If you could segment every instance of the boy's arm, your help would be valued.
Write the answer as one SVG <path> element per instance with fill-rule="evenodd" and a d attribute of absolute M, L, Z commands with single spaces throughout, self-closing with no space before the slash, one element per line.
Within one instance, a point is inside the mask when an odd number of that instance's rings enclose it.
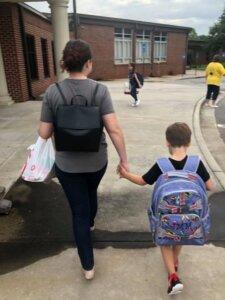
<path fill-rule="evenodd" d="M 134 75 L 137 82 L 139 86 L 140 89 L 142 86 L 140 82 L 136 73 Z"/>
<path fill-rule="evenodd" d="M 210 177 L 210 175 L 207 169 L 202 161 L 202 159 L 199 164 L 198 171 L 197 169 L 197 174 L 201 177 L 205 184 L 207 190 L 209 191 L 213 190 L 214 186 L 213 182 Z"/>
<path fill-rule="evenodd" d="M 124 178 L 130 181 L 131 182 L 141 186 L 147 185 L 147 184 L 141 176 L 134 174 L 130 172 L 127 172 L 121 165 L 118 170 L 118 174 L 119 173 L 121 178 Z"/>
<path fill-rule="evenodd" d="M 209 180 L 205 182 L 206 188 L 208 191 L 212 191 L 214 189 L 214 185 L 211 179 L 209 179 Z"/>

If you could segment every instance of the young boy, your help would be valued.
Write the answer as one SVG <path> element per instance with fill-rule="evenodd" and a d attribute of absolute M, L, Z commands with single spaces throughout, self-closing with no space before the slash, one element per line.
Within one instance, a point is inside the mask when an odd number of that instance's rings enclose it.
<path fill-rule="evenodd" d="M 170 155 L 169 159 L 176 170 L 182 170 L 184 167 L 188 157 L 187 154 L 188 147 L 190 146 L 191 140 L 191 131 L 187 124 L 183 123 L 175 123 L 167 128 L 166 133 L 166 137 L 167 145 Z M 169 285 L 167 293 L 170 295 L 178 293 L 183 290 L 183 285 L 179 278 L 177 273 L 178 269 L 178 258 L 181 251 L 181 245 L 176 245 L 174 246 L 161 246 L 161 251 L 164 262 L 169 275 L 168 279 Z M 118 170 L 121 178 L 125 178 L 130 181 L 136 184 L 143 186 L 147 184 L 152 185 L 155 183 L 162 173 L 162 172 L 157 163 L 144 175 L 140 176 L 136 175 L 126 171 L 121 165 Z M 201 159 L 197 170 L 197 174 L 202 178 L 205 183 L 207 190 L 212 190 L 213 186 L 210 176 L 205 167 Z"/>

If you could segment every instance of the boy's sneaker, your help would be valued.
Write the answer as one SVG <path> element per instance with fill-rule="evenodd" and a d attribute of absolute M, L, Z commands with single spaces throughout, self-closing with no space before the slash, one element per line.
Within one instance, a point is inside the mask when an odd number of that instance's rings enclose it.
<path fill-rule="evenodd" d="M 90 230 L 92 233 L 95 229 L 95 225 L 94 225 L 90 227 Z"/>
<path fill-rule="evenodd" d="M 140 104 L 140 100 L 139 98 L 136 102 L 136 106 L 139 106 Z"/>
<path fill-rule="evenodd" d="M 133 98 L 131 99 L 130 100 L 131 105 L 135 104 L 135 100 Z"/>
<path fill-rule="evenodd" d="M 183 290 L 183 285 L 176 273 L 172 274 L 171 274 L 169 278 L 169 283 L 168 292 L 167 290 L 168 295 L 173 295 L 181 293 Z"/>

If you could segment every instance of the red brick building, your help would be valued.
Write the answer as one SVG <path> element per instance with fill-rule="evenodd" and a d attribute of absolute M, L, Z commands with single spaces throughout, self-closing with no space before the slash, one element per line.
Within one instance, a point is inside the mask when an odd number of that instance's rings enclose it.
<path fill-rule="evenodd" d="M 78 34 L 80 38 L 85 40 L 90 43 L 93 51 L 94 65 L 93 78 L 99 80 L 107 80 L 127 77 L 127 65 L 131 62 L 136 62 L 138 71 L 142 73 L 146 76 L 157 76 L 178 74 L 185 73 L 187 52 L 187 39 L 190 28 L 175 26 L 128 20 L 87 15 L 79 15 Z M 49 14 L 43 14 L 35 10 L 26 4 L 8 3 L 0 3 L 0 41 L 8 88 L 11 95 L 14 101 L 26 101 L 30 99 L 34 99 L 44 92 L 47 87 L 56 80 L 56 66 L 54 60 L 53 31 Z M 73 38 L 73 17 L 69 14 L 69 22 L 71 34 L 71 38 Z"/>

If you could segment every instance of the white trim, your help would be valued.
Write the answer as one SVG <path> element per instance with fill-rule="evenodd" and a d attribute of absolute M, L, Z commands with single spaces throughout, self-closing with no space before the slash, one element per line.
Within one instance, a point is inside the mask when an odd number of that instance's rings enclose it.
<path fill-rule="evenodd" d="M 114 40 L 114 63 L 117 64 L 128 64 L 132 62 L 133 45 L 132 42 L 132 32 L 130 29 L 130 33 L 126 33 L 124 28 L 121 28 L 121 33 L 116 33 L 116 29 L 115 27 Z M 122 36 L 117 36 L 120 35 Z"/>
<path fill-rule="evenodd" d="M 167 58 L 168 42 L 168 36 L 163 34 L 163 32 L 160 32 L 159 35 L 154 35 L 154 53 L 153 55 L 154 63 L 165 63 L 167 62 Z M 165 56 L 164 57 L 163 52 L 165 52 Z M 157 38 L 158 40 L 155 39 Z"/>

